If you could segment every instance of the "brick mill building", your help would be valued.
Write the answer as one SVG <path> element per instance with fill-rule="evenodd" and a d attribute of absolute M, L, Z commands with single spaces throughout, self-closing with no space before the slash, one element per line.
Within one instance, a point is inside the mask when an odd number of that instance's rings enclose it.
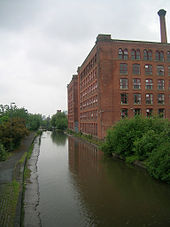
<path fill-rule="evenodd" d="M 130 41 L 126 40 L 119 40 L 111 39 L 111 35 L 98 35 L 94 46 L 87 57 L 78 69 L 78 76 L 73 76 L 72 80 L 68 86 L 68 127 L 72 130 L 78 130 L 86 134 L 90 134 L 101 139 L 106 136 L 106 130 L 122 118 L 127 117 L 132 117 L 138 114 L 145 116 L 158 115 L 170 119 L 170 46 L 167 42 L 165 22 L 165 17 L 166 11 L 160 10 L 158 13 L 160 17 L 161 33 L 161 42 Z"/>

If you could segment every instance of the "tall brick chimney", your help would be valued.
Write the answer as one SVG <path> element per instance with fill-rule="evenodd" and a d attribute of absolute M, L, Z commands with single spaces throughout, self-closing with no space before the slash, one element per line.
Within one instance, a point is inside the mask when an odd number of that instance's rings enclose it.
<path fill-rule="evenodd" d="M 158 14 L 160 17 L 160 24 L 161 38 L 161 42 L 163 43 L 167 43 L 167 39 L 166 28 L 165 18 L 166 12 L 164 9 L 160 9 L 158 12 Z"/>

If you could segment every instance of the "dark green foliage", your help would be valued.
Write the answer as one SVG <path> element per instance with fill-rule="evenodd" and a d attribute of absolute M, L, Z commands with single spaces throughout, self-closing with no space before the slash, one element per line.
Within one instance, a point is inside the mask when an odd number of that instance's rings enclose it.
<path fill-rule="evenodd" d="M 141 138 L 137 138 L 134 142 L 133 145 L 133 149 L 132 149 L 134 153 L 138 156 L 139 160 L 144 160 L 149 157 L 149 156 L 152 151 L 157 145 L 160 142 L 161 138 L 154 130 L 147 130 L 149 131 L 145 132 Z"/>
<path fill-rule="evenodd" d="M 65 113 L 63 112 L 57 112 L 56 114 L 52 116 L 51 123 L 52 127 L 56 128 L 57 129 L 63 130 L 67 129 L 68 122 L 67 121 L 67 117 Z"/>
<path fill-rule="evenodd" d="M 24 136 L 28 135 L 28 131 L 25 126 L 25 122 L 24 119 L 18 118 L 13 118 L 9 120 L 9 121 L 1 123 L 0 126 L 0 141 L 3 145 L 7 151 L 11 151 L 19 145 L 21 140 Z"/>
<path fill-rule="evenodd" d="M 1 143 L 0 145 L 0 161 L 5 161 L 7 159 L 8 155 L 8 154 L 3 145 Z"/>
<path fill-rule="evenodd" d="M 42 120 L 42 116 L 39 114 L 29 114 L 27 118 L 27 128 L 30 130 L 34 130 L 32 131 L 38 130 L 41 124 Z"/>
<path fill-rule="evenodd" d="M 147 164 L 147 168 L 150 174 L 156 178 L 169 182 L 170 180 L 170 176 L 167 172 L 167 168 L 170 154 L 168 149 L 168 143 L 170 146 L 170 123 L 168 120 L 154 117 L 155 118 L 145 118 L 139 116 L 129 119 L 124 119 L 118 122 L 115 126 L 108 130 L 106 140 L 102 146 L 102 150 L 107 154 L 112 155 L 112 153 L 118 154 L 121 157 L 127 160 L 127 162 L 132 163 L 136 160 L 143 161 Z"/>
<path fill-rule="evenodd" d="M 31 114 L 24 108 L 19 108 L 13 103 L 11 103 L 9 107 L 9 105 L 0 105 L 0 143 L 2 144 L 6 151 L 12 151 L 19 145 L 21 141 L 24 136 L 28 135 L 29 131 L 27 130 L 36 130 L 40 127 L 42 120 L 42 116 L 39 114 Z"/>
<path fill-rule="evenodd" d="M 166 142 L 165 144 L 158 145 L 158 147 L 154 149 L 150 156 L 149 157 L 147 163 L 147 167 L 148 171 L 154 178 L 159 179 L 168 183 L 170 183 L 170 142 Z"/>

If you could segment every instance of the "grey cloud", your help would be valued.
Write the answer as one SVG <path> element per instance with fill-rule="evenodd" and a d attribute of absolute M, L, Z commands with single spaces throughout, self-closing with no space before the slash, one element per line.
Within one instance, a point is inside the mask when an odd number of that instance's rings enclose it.
<path fill-rule="evenodd" d="M 146 40 L 150 40 L 159 41 L 159 19 L 156 12 L 161 8 L 167 9 L 167 30 L 169 35 L 170 30 L 169 17 L 170 11 L 169 0 L 145 0 L 141 1 L 131 0 L 105 0 L 85 0 L 0 0 L 0 97 L 0 103 L 7 104 L 14 100 L 18 106 L 24 106 L 31 112 L 39 112 L 45 114 L 53 114 L 58 109 L 67 109 L 67 103 L 66 101 L 67 95 L 66 85 L 70 82 L 72 75 L 76 73 L 78 67 L 83 61 L 95 43 L 96 37 L 99 33 L 108 33 L 112 35 L 112 38 L 119 39 Z"/>

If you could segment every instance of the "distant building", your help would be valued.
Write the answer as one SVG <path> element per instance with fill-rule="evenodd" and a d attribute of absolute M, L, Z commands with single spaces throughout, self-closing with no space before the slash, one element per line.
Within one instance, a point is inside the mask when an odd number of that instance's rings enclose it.
<path fill-rule="evenodd" d="M 119 40 L 111 39 L 111 35 L 98 35 L 94 46 L 83 63 L 78 69 L 78 75 L 75 80 L 74 77 L 68 86 L 68 117 L 69 128 L 74 130 L 78 120 L 79 131 L 86 134 L 91 134 L 101 139 L 105 137 L 107 129 L 113 125 L 122 118 L 127 117 L 132 117 L 138 114 L 145 116 L 158 115 L 170 119 L 170 46 L 167 42 L 165 20 L 165 15 L 166 11 L 160 10 L 158 13 L 160 17 L 161 31 L 161 42 L 130 41 L 126 40 Z M 77 95 L 78 99 L 74 96 Z"/>
<path fill-rule="evenodd" d="M 68 102 L 68 128 L 74 131 L 78 132 L 78 75 L 73 75 L 71 82 L 67 85 Z"/>

